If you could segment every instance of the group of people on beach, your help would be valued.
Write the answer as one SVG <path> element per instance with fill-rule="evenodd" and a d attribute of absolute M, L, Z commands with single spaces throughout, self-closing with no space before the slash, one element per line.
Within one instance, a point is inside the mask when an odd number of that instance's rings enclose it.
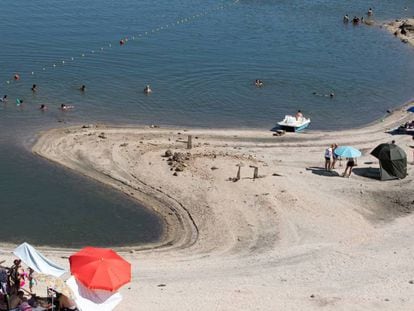
<path fill-rule="evenodd" d="M 329 147 L 325 149 L 324 157 L 325 161 L 325 171 L 329 172 L 335 169 L 336 162 L 341 159 L 335 152 L 335 151 L 338 147 L 339 146 L 335 143 L 329 146 Z M 356 164 L 356 162 L 354 158 L 346 158 L 347 161 L 345 171 L 340 175 L 343 177 L 350 177 L 352 170 Z"/>
<path fill-rule="evenodd" d="M 360 18 L 356 16 L 354 16 L 351 21 L 354 25 L 358 25 L 360 23 L 364 23 L 364 18 L 363 16 Z M 346 14 L 343 18 L 343 22 L 345 23 L 349 23 L 350 22 L 350 18 L 348 14 Z M 369 8 L 366 14 L 369 16 L 371 16 L 373 15 L 373 11 L 372 8 Z"/>
<path fill-rule="evenodd" d="M 13 260 L 13 265 L 9 267 L 3 265 L 4 261 L 0 261 L 0 310 L 27 311 L 32 311 L 33 308 L 39 307 L 39 297 L 33 293 L 33 288 L 36 283 L 34 275 L 34 270 L 28 266 L 27 273 L 22 266 L 22 263 L 20 259 Z M 62 294 L 55 291 L 51 294 L 56 295 L 56 303 L 59 305 L 53 309 L 55 310 L 70 311 L 74 311 L 78 310 L 73 300 Z M 48 310 L 51 307 L 49 302 L 46 300 L 44 310 Z"/>

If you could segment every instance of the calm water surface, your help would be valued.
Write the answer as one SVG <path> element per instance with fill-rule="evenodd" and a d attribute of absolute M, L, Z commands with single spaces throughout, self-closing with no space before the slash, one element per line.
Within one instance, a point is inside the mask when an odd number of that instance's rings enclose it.
<path fill-rule="evenodd" d="M 93 122 L 131 123 L 215 127 L 241 127 L 270 128 L 286 114 L 301 109 L 312 118 L 312 129 L 346 128 L 363 125 L 382 116 L 387 109 L 397 106 L 414 97 L 412 82 L 414 78 L 414 48 L 404 44 L 378 27 L 344 25 L 341 18 L 345 14 L 362 16 L 369 6 L 373 7 L 376 21 L 414 15 L 414 4 L 407 0 L 384 1 L 294 0 L 241 1 L 224 9 L 210 10 L 233 2 L 206 0 L 149 1 L 71 0 L 65 1 L 39 0 L 2 0 L 0 4 L 0 30 L 2 45 L 0 52 L 0 94 L 9 94 L 10 103 L 0 106 L 0 172 L 0 213 L 21 222 L 17 231 L 15 223 L 6 221 L 6 234 L 1 234 L 0 239 L 8 241 L 28 240 L 42 244 L 106 244 L 117 245 L 155 241 L 162 230 L 159 220 L 119 194 L 108 194 L 108 190 L 49 164 L 28 154 L 21 145 L 39 130 L 66 123 Z M 61 103 L 75 105 L 75 110 L 62 114 L 58 109 Z M 251 83 L 258 78 L 264 80 L 265 87 L 257 90 Z M 149 82 L 154 93 L 144 97 L 142 90 Z M 7 84 L 15 72 L 20 74 L 21 80 Z M 49 110 L 41 114 L 38 108 L 41 103 L 49 105 Z M 16 97 L 24 98 L 24 104 L 18 108 L 14 103 Z M 312 93 L 327 94 L 333 91 L 337 95 L 332 99 Z M 130 40 L 123 47 L 118 44 L 119 40 L 128 36 Z M 84 95 L 77 90 L 82 83 L 88 87 Z M 33 95 L 30 88 L 35 82 L 39 91 Z M 190 22 L 176 23 L 187 17 L 195 17 Z M 85 231 L 85 220 L 93 224 Z M 118 220 L 116 226 L 111 226 L 113 218 Z M 208 15 L 196 17 L 208 10 Z"/>

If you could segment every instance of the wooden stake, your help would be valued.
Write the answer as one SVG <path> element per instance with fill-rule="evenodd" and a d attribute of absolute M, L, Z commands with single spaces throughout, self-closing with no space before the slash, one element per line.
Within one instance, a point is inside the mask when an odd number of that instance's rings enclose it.
<path fill-rule="evenodd" d="M 188 149 L 192 149 L 192 135 L 188 135 L 187 148 Z"/>

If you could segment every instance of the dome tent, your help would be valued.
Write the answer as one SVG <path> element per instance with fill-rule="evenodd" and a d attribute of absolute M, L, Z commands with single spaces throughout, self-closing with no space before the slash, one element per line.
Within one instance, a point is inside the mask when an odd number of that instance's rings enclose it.
<path fill-rule="evenodd" d="M 407 156 L 404 150 L 394 144 L 384 143 L 377 146 L 371 153 L 375 157 L 379 159 L 380 167 L 380 180 L 404 179 L 407 175 Z"/>

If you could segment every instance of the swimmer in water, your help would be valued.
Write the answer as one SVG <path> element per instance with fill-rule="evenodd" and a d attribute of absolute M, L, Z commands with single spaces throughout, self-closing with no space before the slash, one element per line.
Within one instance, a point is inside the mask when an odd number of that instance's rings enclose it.
<path fill-rule="evenodd" d="M 74 106 L 67 105 L 63 104 L 62 103 L 60 109 L 63 111 L 69 110 L 74 108 Z"/>
<path fill-rule="evenodd" d="M 23 103 L 23 100 L 22 99 L 16 98 L 16 105 L 19 106 Z"/>
<path fill-rule="evenodd" d="M 7 103 L 7 95 L 4 95 L 1 99 L 0 97 L 0 102 Z"/>
<path fill-rule="evenodd" d="M 42 111 L 46 111 L 48 108 L 45 104 L 41 104 L 40 108 L 38 108 Z"/>
<path fill-rule="evenodd" d="M 144 89 L 144 93 L 147 94 L 153 93 L 152 92 L 152 91 L 150 87 L 150 85 L 147 85 Z"/>
<path fill-rule="evenodd" d="M 262 87 L 263 85 L 263 81 L 258 79 L 256 79 L 255 82 L 255 86 L 258 87 Z"/>
<path fill-rule="evenodd" d="M 80 91 L 85 92 L 86 88 L 85 84 L 84 86 L 83 84 L 80 88 Z"/>
<path fill-rule="evenodd" d="M 35 84 L 33 84 L 31 90 L 33 91 L 31 92 L 36 92 L 37 90 L 37 85 Z"/>

